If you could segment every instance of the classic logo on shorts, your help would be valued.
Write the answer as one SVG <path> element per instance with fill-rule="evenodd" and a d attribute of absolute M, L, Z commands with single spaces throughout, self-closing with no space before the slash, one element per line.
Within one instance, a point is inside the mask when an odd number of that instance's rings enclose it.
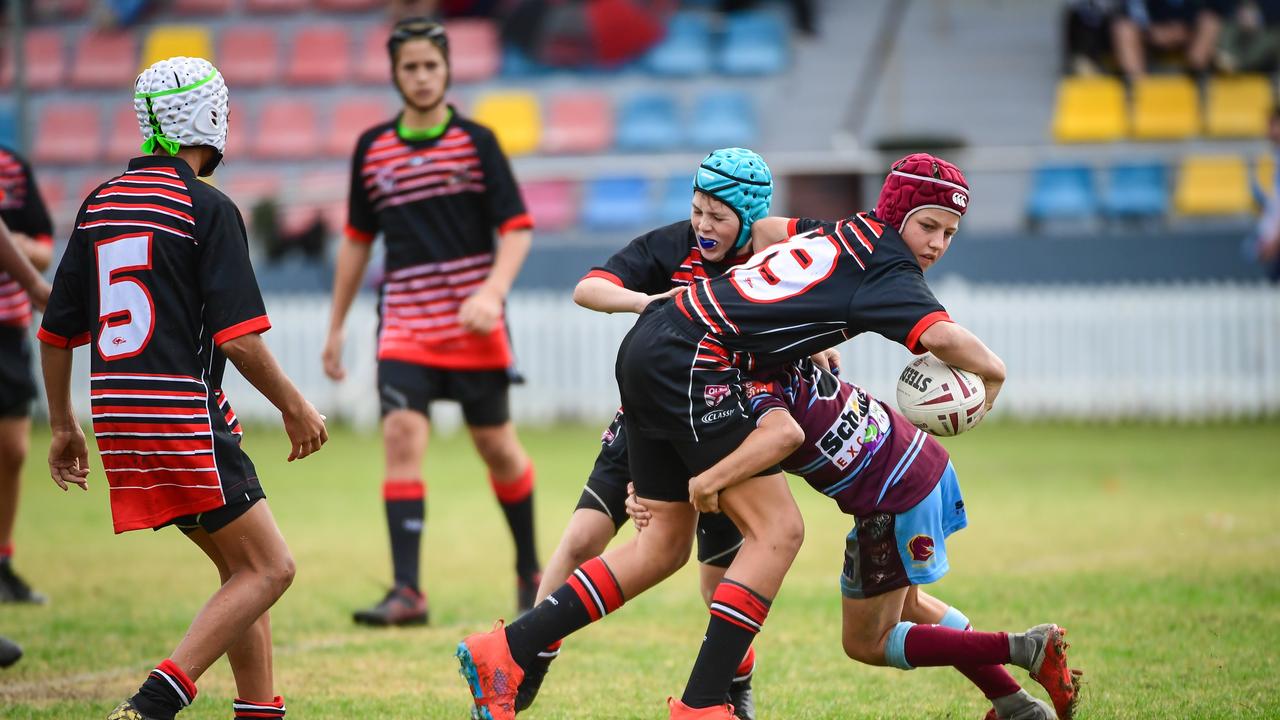
<path fill-rule="evenodd" d="M 736 410 L 732 409 L 720 409 L 711 411 L 702 416 L 701 420 L 704 424 L 708 424 L 716 422 L 732 416 L 736 414 Z"/>
<path fill-rule="evenodd" d="M 920 563 L 927 563 L 934 557 L 935 551 L 933 538 L 927 535 L 920 534 L 915 536 L 907 543 L 907 547 L 914 561 Z"/>
<path fill-rule="evenodd" d="M 706 385 L 704 392 L 704 400 L 709 407 L 718 407 L 730 393 L 730 387 L 727 385 L 719 384 L 717 385 Z"/>

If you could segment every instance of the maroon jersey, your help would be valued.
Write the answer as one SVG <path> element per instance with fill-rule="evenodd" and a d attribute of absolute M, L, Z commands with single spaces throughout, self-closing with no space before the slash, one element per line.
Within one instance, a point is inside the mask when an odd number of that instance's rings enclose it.
<path fill-rule="evenodd" d="M 52 245 L 52 225 L 50 217 L 38 190 L 29 165 L 13 151 L 0 146 L 0 218 L 11 232 L 25 234 L 38 242 Z M 7 273 L 0 271 L 0 325 L 22 328 L 28 327 L 31 319 L 31 308 L 26 291 Z"/>
<path fill-rule="evenodd" d="M 925 282 L 920 266 L 897 232 L 864 213 L 832 223 L 805 220 L 791 223 L 801 234 L 760 252 L 722 276 L 693 284 L 675 299 L 681 315 L 726 356 L 730 365 L 750 370 L 780 366 L 834 346 L 862 332 L 875 332 L 903 344 L 914 353 L 922 352 L 918 337 L 933 323 L 950 319 Z"/>
<path fill-rule="evenodd" d="M 369 243 L 381 232 L 386 244 L 386 274 L 381 291 L 378 357 L 441 368 L 473 370 L 508 368 L 513 361 L 504 321 L 484 336 L 467 332 L 457 322 L 458 307 L 489 277 L 495 253 L 495 234 L 532 227 L 509 164 L 491 130 L 459 116 L 454 111 L 442 135 L 426 140 L 404 140 L 397 132 L 398 118 L 371 128 L 358 139 L 352 162 L 347 237 Z"/>
<path fill-rule="evenodd" d="M 745 262 L 749 257 L 726 258 L 718 263 L 704 259 L 691 224 L 687 219 L 651 231 L 632 240 L 629 244 L 609 258 L 603 265 L 594 268 L 584 277 L 599 277 L 631 290 L 649 295 L 661 293 L 676 287 L 686 286 L 693 282 L 717 276 L 734 266 Z"/>
<path fill-rule="evenodd" d="M 115 531 L 155 527 L 175 517 L 216 509 L 257 481 L 255 469 L 239 445 L 240 427 L 221 389 L 226 359 L 218 347 L 229 340 L 270 328 L 251 264 L 243 221 L 232 200 L 196 177 L 187 163 L 175 158 L 153 156 L 132 159 L 126 172 L 95 189 L 82 204 L 68 246 L 60 262 L 38 337 L 44 343 L 65 348 L 91 343 L 90 379 L 93 426 L 110 490 Z"/>
<path fill-rule="evenodd" d="M 934 489 L 948 463 L 948 452 L 931 436 L 915 427 L 893 408 L 869 395 L 866 391 L 819 368 L 805 360 L 765 379 L 748 381 L 744 386 L 753 412 L 758 416 L 775 409 L 787 410 L 806 433 L 803 445 L 781 463 L 784 470 L 804 478 L 813 488 L 836 500 L 842 511 L 860 517 L 874 512 L 901 513 L 915 506 Z"/>

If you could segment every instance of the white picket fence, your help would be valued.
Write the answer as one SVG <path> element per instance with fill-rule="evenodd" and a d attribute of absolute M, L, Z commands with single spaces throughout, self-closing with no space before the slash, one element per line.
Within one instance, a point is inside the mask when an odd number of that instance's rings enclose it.
<path fill-rule="evenodd" d="M 998 287 L 945 283 L 935 288 L 953 317 L 981 336 L 1008 364 L 1008 379 L 996 412 L 1020 418 L 1063 417 L 1105 420 L 1131 418 L 1184 421 L 1255 416 L 1280 411 L 1280 289 L 1262 284 L 1188 284 L 1076 287 Z M 511 404 L 517 421 L 536 424 L 578 419 L 604 423 L 618 404 L 613 371 L 617 345 L 634 320 L 634 315 L 607 316 L 574 306 L 567 294 L 519 293 L 509 301 L 510 324 L 520 369 L 528 382 L 514 389 Z M 332 384 L 319 364 L 329 307 L 328 296 L 270 296 L 266 302 L 274 328 L 264 336 L 290 376 L 323 413 L 367 428 L 377 423 L 374 350 L 376 320 L 372 297 L 359 299 L 347 325 L 347 380 Z M 898 373 L 911 357 L 904 348 L 876 336 L 862 336 L 842 346 L 844 375 L 882 397 L 891 399 Z M 274 421 L 279 415 L 229 366 L 226 390 L 241 418 Z M 87 354 L 77 351 L 77 401 L 87 403 Z M 432 411 L 437 423 L 447 428 L 459 422 L 457 409 L 444 402 Z"/>

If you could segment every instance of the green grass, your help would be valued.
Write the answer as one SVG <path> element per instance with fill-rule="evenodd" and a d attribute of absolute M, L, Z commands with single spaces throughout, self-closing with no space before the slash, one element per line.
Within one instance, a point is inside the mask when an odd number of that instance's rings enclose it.
<path fill-rule="evenodd" d="M 1201 427 L 992 424 L 949 443 L 966 497 L 971 526 L 948 542 L 953 573 L 929 590 L 964 611 L 978 628 L 1019 630 L 1047 620 L 1069 627 L 1072 662 L 1087 671 L 1081 718 L 1259 718 L 1280 716 L 1277 653 L 1280 634 L 1280 423 Z M 390 574 L 380 496 L 381 454 L 379 438 L 340 430 L 319 457 L 286 466 L 282 432 L 275 428 L 251 428 L 246 441 L 299 566 L 298 580 L 273 611 L 277 686 L 296 718 L 464 718 L 470 701 L 451 654 L 458 639 L 513 611 L 513 557 L 508 535 L 476 457 L 461 435 L 434 440 L 426 467 L 431 500 L 423 564 L 432 602 L 431 628 L 377 631 L 352 627 L 348 612 L 377 598 Z M 43 471 L 46 434 L 34 438 L 17 538 L 19 570 L 54 599 L 46 608 L 0 606 L 0 634 L 18 639 L 28 652 L 20 664 L 0 673 L 0 718 L 102 718 L 175 644 L 217 581 L 213 567 L 175 530 L 112 537 L 101 471 L 89 493 L 60 493 Z M 837 578 L 848 520 L 827 500 L 794 483 L 807 523 L 807 541 L 758 640 L 757 702 L 762 718 L 980 718 L 987 706 L 979 693 L 951 669 L 888 670 L 855 665 L 840 650 Z M 599 624 L 571 638 L 528 718 L 665 718 L 663 698 L 682 689 L 707 618 L 691 567 Z M 552 550 L 593 459 L 599 428 L 565 427 L 521 432 L 539 467 L 538 518 L 542 556 Z M 200 680 L 201 696 L 182 718 L 229 718 L 234 688 L 228 667 L 221 661 Z"/>

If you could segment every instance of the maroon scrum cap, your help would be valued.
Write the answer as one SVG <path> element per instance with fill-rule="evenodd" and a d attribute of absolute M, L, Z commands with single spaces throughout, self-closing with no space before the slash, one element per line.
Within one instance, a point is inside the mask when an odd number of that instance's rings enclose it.
<path fill-rule="evenodd" d="M 913 153 L 893 163 L 883 186 L 875 210 L 875 216 L 901 232 L 910 215 L 918 210 L 926 208 L 939 208 L 963 216 L 969 203 L 969 187 L 961 170 L 951 163 L 926 153 Z"/>

